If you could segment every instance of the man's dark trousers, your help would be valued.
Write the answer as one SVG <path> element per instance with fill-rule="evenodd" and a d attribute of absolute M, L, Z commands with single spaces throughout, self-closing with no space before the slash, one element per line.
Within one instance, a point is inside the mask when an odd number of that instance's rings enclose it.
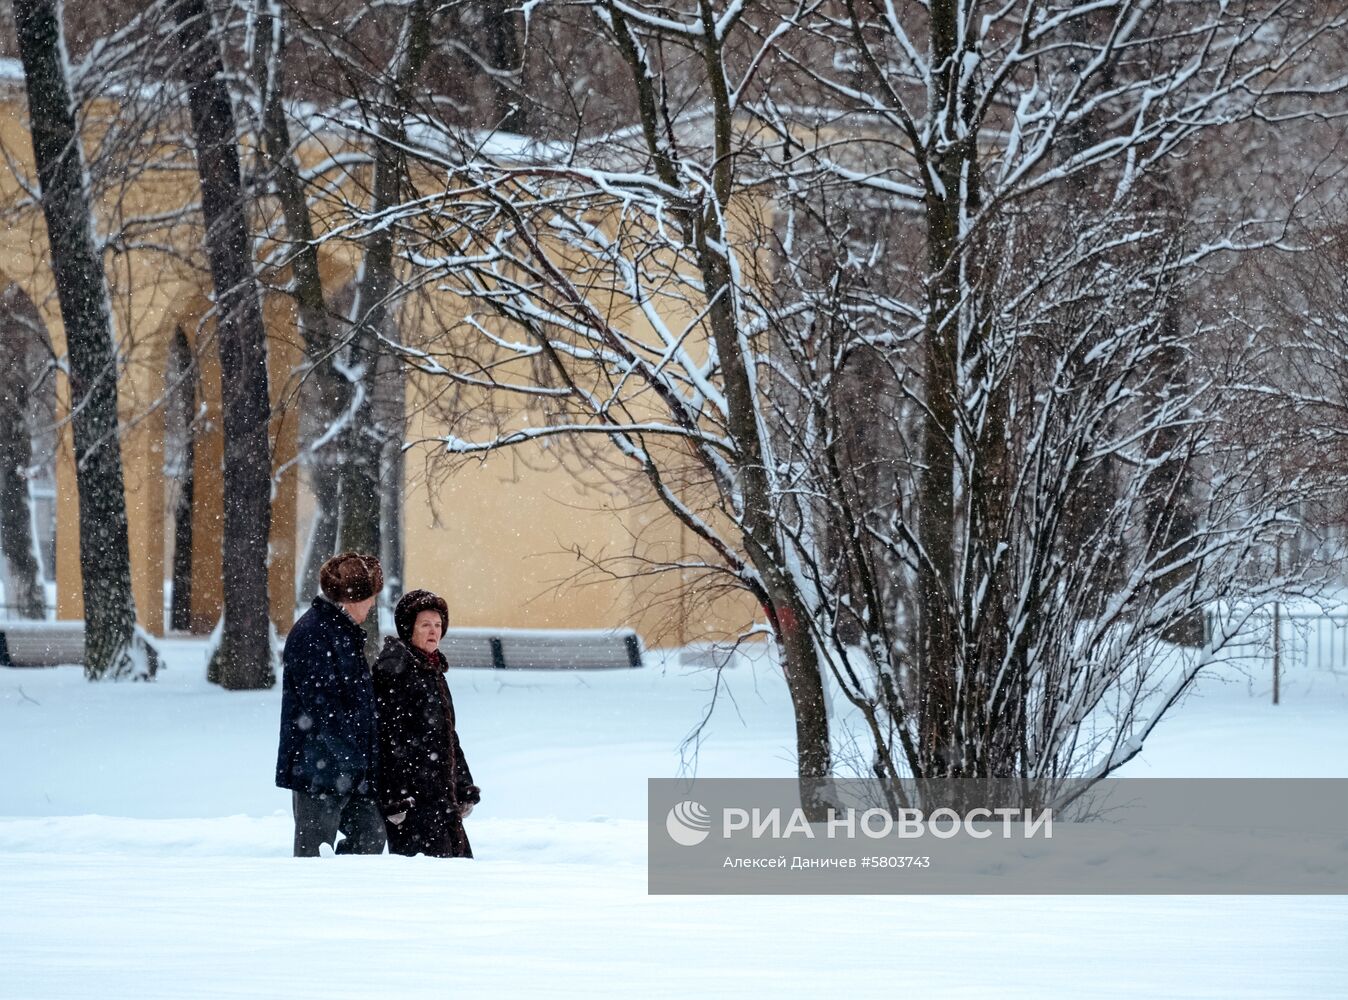
<path fill-rule="evenodd" d="M 339 831 L 345 838 L 334 846 L 336 854 L 380 854 L 384 850 L 386 838 L 382 816 L 375 800 L 364 796 L 293 791 L 293 805 L 295 824 L 294 857 L 319 857 L 321 844 L 333 845 Z"/>

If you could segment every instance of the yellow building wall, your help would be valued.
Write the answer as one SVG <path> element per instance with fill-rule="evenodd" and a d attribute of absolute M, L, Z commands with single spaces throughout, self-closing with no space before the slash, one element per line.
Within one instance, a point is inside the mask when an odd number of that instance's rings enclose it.
<path fill-rule="evenodd" d="M 452 473 L 428 479 L 423 465 L 436 462 L 435 445 L 424 445 L 409 455 L 405 510 L 405 586 L 429 588 L 447 598 L 453 624 L 474 627 L 547 628 L 603 628 L 630 625 L 651 644 L 682 644 L 739 634 L 755 618 L 756 606 L 741 592 L 721 593 L 714 598 L 684 591 L 677 573 L 642 575 L 632 556 L 686 559 L 696 555 L 690 532 L 650 503 L 635 503 L 629 491 L 581 485 L 561 464 L 546 468 L 547 456 L 532 455 L 529 462 L 505 452 L 456 466 Z"/>
<path fill-rule="evenodd" d="M 133 594 L 140 624 L 154 635 L 164 633 L 165 567 L 164 401 L 169 346 L 176 327 L 181 326 L 194 346 L 199 332 L 204 339 L 196 352 L 206 413 L 197 445 L 194 517 L 193 630 L 205 632 L 214 627 L 221 609 L 222 452 L 218 356 L 212 340 L 213 326 L 202 322 L 210 307 L 209 277 L 171 254 L 134 249 L 112 258 L 106 271 L 118 354 L 123 366 L 118 398 Z M 7 224 L 0 228 L 0 271 L 22 287 L 37 307 L 58 357 L 66 353 L 64 332 L 50 267 L 46 228 L 38 207 L 30 203 L 12 170 L 0 172 L 0 208 Z M 78 499 L 70 424 L 61 427 L 56 462 L 56 547 L 57 617 L 70 620 L 84 616 L 80 581 Z M 298 413 L 280 404 L 300 355 L 293 308 L 289 301 L 272 295 L 264 301 L 273 412 L 271 432 L 274 465 L 279 468 L 293 460 L 297 444 Z M 274 490 L 269 581 L 272 620 L 284 631 L 292 623 L 297 475 L 293 465 L 278 477 Z M 131 215 L 161 211 L 196 200 L 195 175 L 167 180 L 160 175 L 118 193 L 118 209 Z M 0 96 L 0 146 L 27 177 L 35 175 L 22 92 Z M 58 418 L 69 421 L 69 390 L 63 373 L 57 377 Z"/>
<path fill-rule="evenodd" d="M 752 622 L 758 610 L 742 591 L 691 587 L 695 574 L 651 576 L 606 561 L 632 555 L 695 560 L 698 551 L 689 533 L 648 495 L 640 478 L 619 476 L 616 486 L 573 454 L 562 462 L 558 451 L 492 455 L 484 460 L 446 465 L 439 439 L 449 427 L 426 403 L 436 389 L 413 381 L 408 388 L 409 440 L 424 442 L 410 448 L 405 465 L 405 585 L 433 589 L 447 598 L 455 625 L 560 628 L 635 627 L 648 642 L 679 643 L 736 634 Z M 110 258 L 108 273 L 118 349 L 125 362 L 119 395 L 134 595 L 141 624 L 153 634 L 163 634 L 169 512 L 165 510 L 163 400 L 170 342 L 178 326 L 196 347 L 206 419 L 195 442 L 194 562 L 192 568 L 192 629 L 203 633 L 214 627 L 221 609 L 222 451 L 218 358 L 208 320 L 210 275 L 185 261 L 201 248 L 185 242 L 179 256 L 133 249 Z M 285 633 L 296 615 L 294 596 L 297 549 L 309 535 L 312 504 L 302 494 L 295 462 L 298 432 L 296 371 L 303 360 L 293 305 L 286 296 L 270 295 L 264 299 L 273 408 L 273 468 L 283 469 L 274 492 L 269 583 L 273 622 Z M 66 348 L 52 281 L 44 221 L 9 169 L 0 171 L 0 270 L 25 289 L 39 310 L 59 356 Z M 78 538 L 78 503 L 69 426 L 62 430 L 57 459 L 57 613 L 60 618 L 82 617 Z M 195 173 L 180 170 L 132 182 L 118 194 L 122 212 L 161 211 L 196 200 Z M 22 90 L 0 93 L 0 146 L 29 178 L 34 175 Z M 355 272 L 349 247 L 324 255 L 323 267 L 329 295 Z M 69 415 L 68 390 L 63 376 L 57 386 L 59 413 Z M 465 307 L 448 295 L 436 307 L 461 316 Z M 182 230 L 176 238 L 200 241 L 200 233 Z"/>

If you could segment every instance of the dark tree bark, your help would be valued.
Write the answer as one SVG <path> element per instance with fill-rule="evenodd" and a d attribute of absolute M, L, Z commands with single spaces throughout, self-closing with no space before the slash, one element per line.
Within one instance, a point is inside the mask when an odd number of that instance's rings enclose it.
<path fill-rule="evenodd" d="M 802 806 L 810 821 L 824 821 L 824 783 L 833 769 L 828 714 L 819 654 L 810 625 L 810 610 L 786 566 L 759 425 L 750 359 L 744 350 L 745 334 L 734 304 L 734 277 L 724 248 L 728 240 L 722 224 L 734 191 L 733 111 L 718 32 L 710 22 L 710 7 L 702 7 L 702 58 L 714 113 L 715 168 L 707 205 L 677 214 L 702 281 L 707 303 L 706 322 L 719 359 L 726 403 L 728 437 L 733 441 L 735 484 L 722 481 L 718 486 L 728 498 L 732 493 L 745 556 L 758 576 L 751 588 L 772 628 L 794 712 L 798 777 Z M 678 162 L 661 137 L 660 96 L 641 45 L 621 11 L 609 5 L 606 25 L 630 71 L 646 145 L 659 180 L 672 187 L 682 186 Z M 664 495 L 661 470 L 651 461 L 644 468 L 658 494 Z M 694 531 L 698 530 L 676 503 L 668 508 Z M 707 468 L 716 477 L 716 462 L 710 461 Z"/>
<path fill-rule="evenodd" d="M 1198 525 L 1194 507 L 1194 442 L 1177 427 L 1171 426 L 1158 431 L 1147 443 L 1148 458 L 1158 463 L 1145 485 L 1144 512 L 1148 551 L 1160 564 L 1172 564 L 1174 569 L 1158 575 L 1152 589 L 1157 596 L 1189 582 L 1194 574 L 1189 564 L 1196 542 Z M 1163 344 L 1148 390 L 1160 397 L 1188 383 L 1188 365 L 1183 350 L 1178 347 L 1178 307 L 1176 302 L 1168 310 L 1159 335 Z M 1200 611 L 1173 621 L 1163 634 L 1164 639 L 1177 645 L 1199 648 L 1207 641 L 1205 619 Z"/>
<path fill-rule="evenodd" d="M 5 613 L 23 618 L 40 619 L 45 615 L 45 603 L 36 551 L 27 474 L 33 463 L 31 430 L 27 418 L 32 411 L 32 396 L 37 373 L 33 364 L 35 331 L 34 324 L 40 322 L 30 301 L 17 286 L 12 284 L 0 291 L 0 551 L 8 566 Z"/>
<path fill-rule="evenodd" d="M 399 595 L 403 592 L 403 485 L 405 473 L 405 460 L 402 446 L 406 435 L 406 388 L 401 359 L 386 352 L 378 358 L 378 395 L 376 401 L 376 418 L 383 438 L 383 452 L 381 456 L 382 481 L 381 546 L 380 556 L 388 594 Z"/>
<path fill-rule="evenodd" d="M 387 482 L 388 470 L 381 475 L 382 454 L 390 437 L 389 416 L 376 408 L 377 396 L 390 397 L 378 389 L 380 338 L 391 325 L 387 302 L 394 288 L 393 236 L 388 227 L 378 227 L 366 242 L 363 269 L 351 315 L 355 329 L 351 349 L 351 366 L 361 373 L 364 392 L 344 435 L 341 498 L 340 549 L 379 555 L 385 551 L 381 537 L 381 517 L 386 491 L 396 491 L 397 501 L 401 503 L 401 483 Z M 397 203 L 405 165 L 400 147 L 404 139 L 403 114 L 412 104 L 411 88 L 420 74 L 430 47 L 431 4 L 418 0 L 409 8 L 399 40 L 392 81 L 384 98 L 374 151 L 375 161 L 372 215 L 377 216 Z M 377 615 L 366 624 L 374 648 L 379 637 Z M 386 568 L 386 579 L 401 578 L 401 567 Z M 392 431 L 400 429 L 401 419 L 394 419 Z"/>
<path fill-rule="evenodd" d="M 776 638 L 795 718 L 798 776 L 802 805 L 811 822 L 823 821 L 826 805 L 821 792 L 833 768 L 828 715 L 820 660 L 809 621 L 810 611 L 794 580 L 781 570 L 787 563 L 779 534 L 749 364 L 741 346 L 745 333 L 735 312 L 731 263 L 722 248 L 730 241 L 721 221 L 728 217 L 734 186 L 732 139 L 734 115 L 724 73 L 724 51 L 710 40 L 716 36 L 707 5 L 702 7 L 703 59 L 715 112 L 716 166 L 712 176 L 715 204 L 702 209 L 693 226 L 692 241 L 708 299 L 708 326 L 722 366 L 730 434 L 737 451 L 736 469 L 742 494 L 742 530 L 745 549 L 763 579 L 762 603 Z"/>
<path fill-rule="evenodd" d="M 174 410 L 180 416 L 182 437 L 182 467 L 174 513 L 174 544 L 171 583 L 170 628 L 177 631 L 191 631 L 194 484 L 195 456 L 195 432 L 194 421 L 197 405 L 197 378 L 191 353 L 183 330 L 177 329 L 172 347 L 174 361 L 172 371 L 182 381 L 176 390 L 178 396 Z"/>
<path fill-rule="evenodd" d="M 80 142 L 64 64 L 57 0 L 15 0 L 13 8 L 27 87 L 33 144 L 50 244 L 53 272 L 67 341 L 79 510 L 81 575 L 86 628 L 85 673 L 91 679 L 153 675 L 157 662 L 154 652 L 135 640 L 136 612 L 132 593 L 127 521 L 117 413 L 117 371 L 105 277 L 93 239 L 90 204 Z"/>
<path fill-rule="evenodd" d="M 258 0 L 254 69 L 262 101 L 261 133 L 267 162 L 295 252 L 291 259 L 293 287 L 310 366 L 304 399 L 315 408 L 313 424 L 320 434 L 341 419 L 348 422 L 336 441 L 316 450 L 310 457 L 311 482 L 317 509 L 300 582 L 301 596 L 316 592 L 321 562 L 340 548 L 381 555 L 391 585 L 401 579 L 401 523 L 392 513 L 401 514 L 401 454 L 393 449 L 401 442 L 402 394 L 398 370 L 381 361 L 378 337 L 390 325 L 386 301 L 393 287 L 393 245 L 391 233 L 381 232 L 369 240 L 353 308 L 350 359 L 362 376 L 363 395 L 354 413 L 348 413 L 357 388 L 338 375 L 332 361 L 346 331 L 335 328 L 321 278 L 313 226 L 284 111 L 281 73 L 284 37 L 280 8 L 271 0 Z M 425 62 L 430 40 L 430 4 L 415 3 L 403 24 L 390 85 L 381 97 L 383 125 L 375 149 L 373 212 L 383 211 L 397 200 L 404 160 L 396 147 L 402 136 L 401 115 L 411 104 L 410 89 Z M 377 642 L 377 619 L 371 622 L 372 642 Z"/>
<path fill-rule="evenodd" d="M 1125 540 L 1120 536 L 1105 542 L 1106 533 L 1121 535 L 1110 530 L 1109 517 L 1120 497 L 1115 468 L 1116 458 L 1103 459 L 1098 470 L 1074 477 L 1072 492 L 1080 499 L 1063 513 L 1062 529 L 1069 550 L 1091 551 L 1107 546 L 1114 551 L 1087 583 L 1101 609 L 1123 583 L 1121 578 Z M 1064 131 L 1056 157 L 1057 162 L 1065 163 L 1098 142 L 1109 126 L 1109 115 L 1106 108 L 1101 108 Z M 1090 201 L 1094 195 L 1092 171 L 1079 170 L 1066 179 L 1062 212 L 1068 217 L 1092 212 Z M 1071 28 L 1070 35 L 1083 46 L 1089 46 L 1095 33 L 1106 31 L 1108 21 L 1102 20 L 1094 23 L 1082 18 Z M 1114 86 L 1116 55 L 1104 64 L 1101 72 L 1102 86 Z M 1074 366 L 1084 369 L 1086 358 L 1084 349 L 1069 360 Z M 1063 336 L 1070 336 L 1070 327 L 1064 327 Z M 1083 471 L 1091 467 L 1082 462 Z"/>
<path fill-rule="evenodd" d="M 508 132 L 522 133 L 528 125 L 524 104 L 505 81 L 503 74 L 524 72 L 514 16 L 504 0 L 484 0 L 481 10 L 482 26 L 486 39 L 487 56 L 497 74 L 493 78 L 495 105 L 497 120 L 491 124 Z"/>
<path fill-rule="evenodd" d="M 1180 426 L 1171 425 L 1154 434 L 1147 444 L 1148 458 L 1158 464 L 1145 485 L 1144 512 L 1148 552 L 1162 563 L 1175 566 L 1170 572 L 1160 573 L 1152 589 L 1158 596 L 1193 579 L 1193 571 L 1189 564 L 1195 544 L 1198 521 L 1195 511 L 1194 462 L 1195 441 Z M 1158 403 L 1189 383 L 1189 365 L 1180 334 L 1182 290 L 1173 277 L 1167 289 L 1167 306 L 1160 329 L 1155 332 L 1159 348 L 1155 370 L 1149 373 L 1146 390 Z M 1185 224 L 1183 201 L 1177 194 L 1168 166 L 1161 168 L 1152 177 L 1151 202 L 1158 221 L 1176 241 Z M 1162 637 L 1171 643 L 1195 648 L 1202 647 L 1207 640 L 1204 616 L 1196 612 L 1173 622 Z"/>
<path fill-rule="evenodd" d="M 234 115 L 225 83 L 219 44 L 203 0 L 177 0 L 172 4 L 189 92 L 189 103 L 202 196 L 206 246 L 214 283 L 224 425 L 223 631 L 209 674 L 226 689 L 259 689 L 276 683 L 270 644 L 267 553 L 271 516 L 271 465 L 268 435 L 270 412 L 264 326 L 246 224 Z"/>
<path fill-rule="evenodd" d="M 170 628 L 176 631 L 191 631 L 193 507 L 194 497 L 193 448 L 188 444 L 187 460 L 174 513 L 174 553 L 171 572 Z"/>
<path fill-rule="evenodd" d="M 0 435 L 5 443 L 0 449 L 0 461 L 5 465 L 0 471 L 0 543 L 8 568 L 5 610 L 6 615 L 29 619 L 42 619 L 45 614 L 45 602 L 39 576 L 39 565 L 34 548 L 27 480 L 23 471 L 31 460 L 31 446 L 22 419 L 15 419 L 12 410 L 0 410 Z"/>
<path fill-rule="evenodd" d="M 303 405 L 312 408 L 312 420 L 307 422 L 320 435 L 342 416 L 351 397 L 351 387 L 337 372 L 332 361 L 342 339 L 329 311 L 319 265 L 317 242 L 301 173 L 293 154 L 289 126 L 283 104 L 285 35 L 281 9 L 275 0 L 258 0 L 253 61 L 262 114 L 259 131 L 271 180 L 294 248 L 290 261 L 292 285 L 307 361 Z M 314 449 L 309 456 L 309 484 L 315 503 L 315 522 L 310 536 L 298 588 L 297 603 L 304 603 L 317 592 L 320 566 L 336 551 L 340 502 L 342 455 L 337 441 Z"/>
<path fill-rule="evenodd" d="M 959 768 L 954 678 L 959 652 L 956 647 L 955 564 L 954 544 L 957 404 L 959 400 L 958 324 L 962 290 L 958 259 L 961 183 L 968 160 L 977 153 L 966 143 L 950 143 L 935 153 L 930 169 L 942 182 L 929 188 L 926 207 L 927 326 L 922 344 L 925 410 L 921 433 L 923 466 L 919 474 L 917 522 L 922 551 L 917 573 L 918 640 L 918 675 L 921 755 L 928 771 L 918 778 L 951 776 Z M 959 28 L 954 2 L 933 3 L 931 34 L 933 64 L 945 68 L 933 72 L 933 108 L 958 101 L 958 70 L 950 66 L 957 48 Z"/>

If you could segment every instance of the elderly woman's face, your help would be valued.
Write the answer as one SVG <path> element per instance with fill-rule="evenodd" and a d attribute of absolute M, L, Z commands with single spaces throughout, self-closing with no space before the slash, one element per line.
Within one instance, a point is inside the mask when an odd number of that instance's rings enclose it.
<path fill-rule="evenodd" d="M 441 618 L 438 612 L 434 610 L 422 610 L 418 614 L 412 628 L 412 642 L 415 647 L 428 654 L 433 653 L 438 647 L 442 634 L 442 625 Z"/>

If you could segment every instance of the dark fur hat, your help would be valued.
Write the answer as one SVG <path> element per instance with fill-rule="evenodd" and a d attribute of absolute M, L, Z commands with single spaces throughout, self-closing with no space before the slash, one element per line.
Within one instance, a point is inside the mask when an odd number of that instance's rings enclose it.
<path fill-rule="evenodd" d="M 335 602 L 360 602 L 379 593 L 383 586 L 383 573 L 378 558 L 351 552 L 345 552 L 329 558 L 320 569 L 320 585 L 324 596 Z"/>
<path fill-rule="evenodd" d="M 407 592 L 399 601 L 394 612 L 395 625 L 399 636 L 406 644 L 411 645 L 412 631 L 419 612 L 430 610 L 438 612 L 442 623 L 442 631 L 448 628 L 448 610 L 446 600 L 429 591 L 418 589 Z"/>

